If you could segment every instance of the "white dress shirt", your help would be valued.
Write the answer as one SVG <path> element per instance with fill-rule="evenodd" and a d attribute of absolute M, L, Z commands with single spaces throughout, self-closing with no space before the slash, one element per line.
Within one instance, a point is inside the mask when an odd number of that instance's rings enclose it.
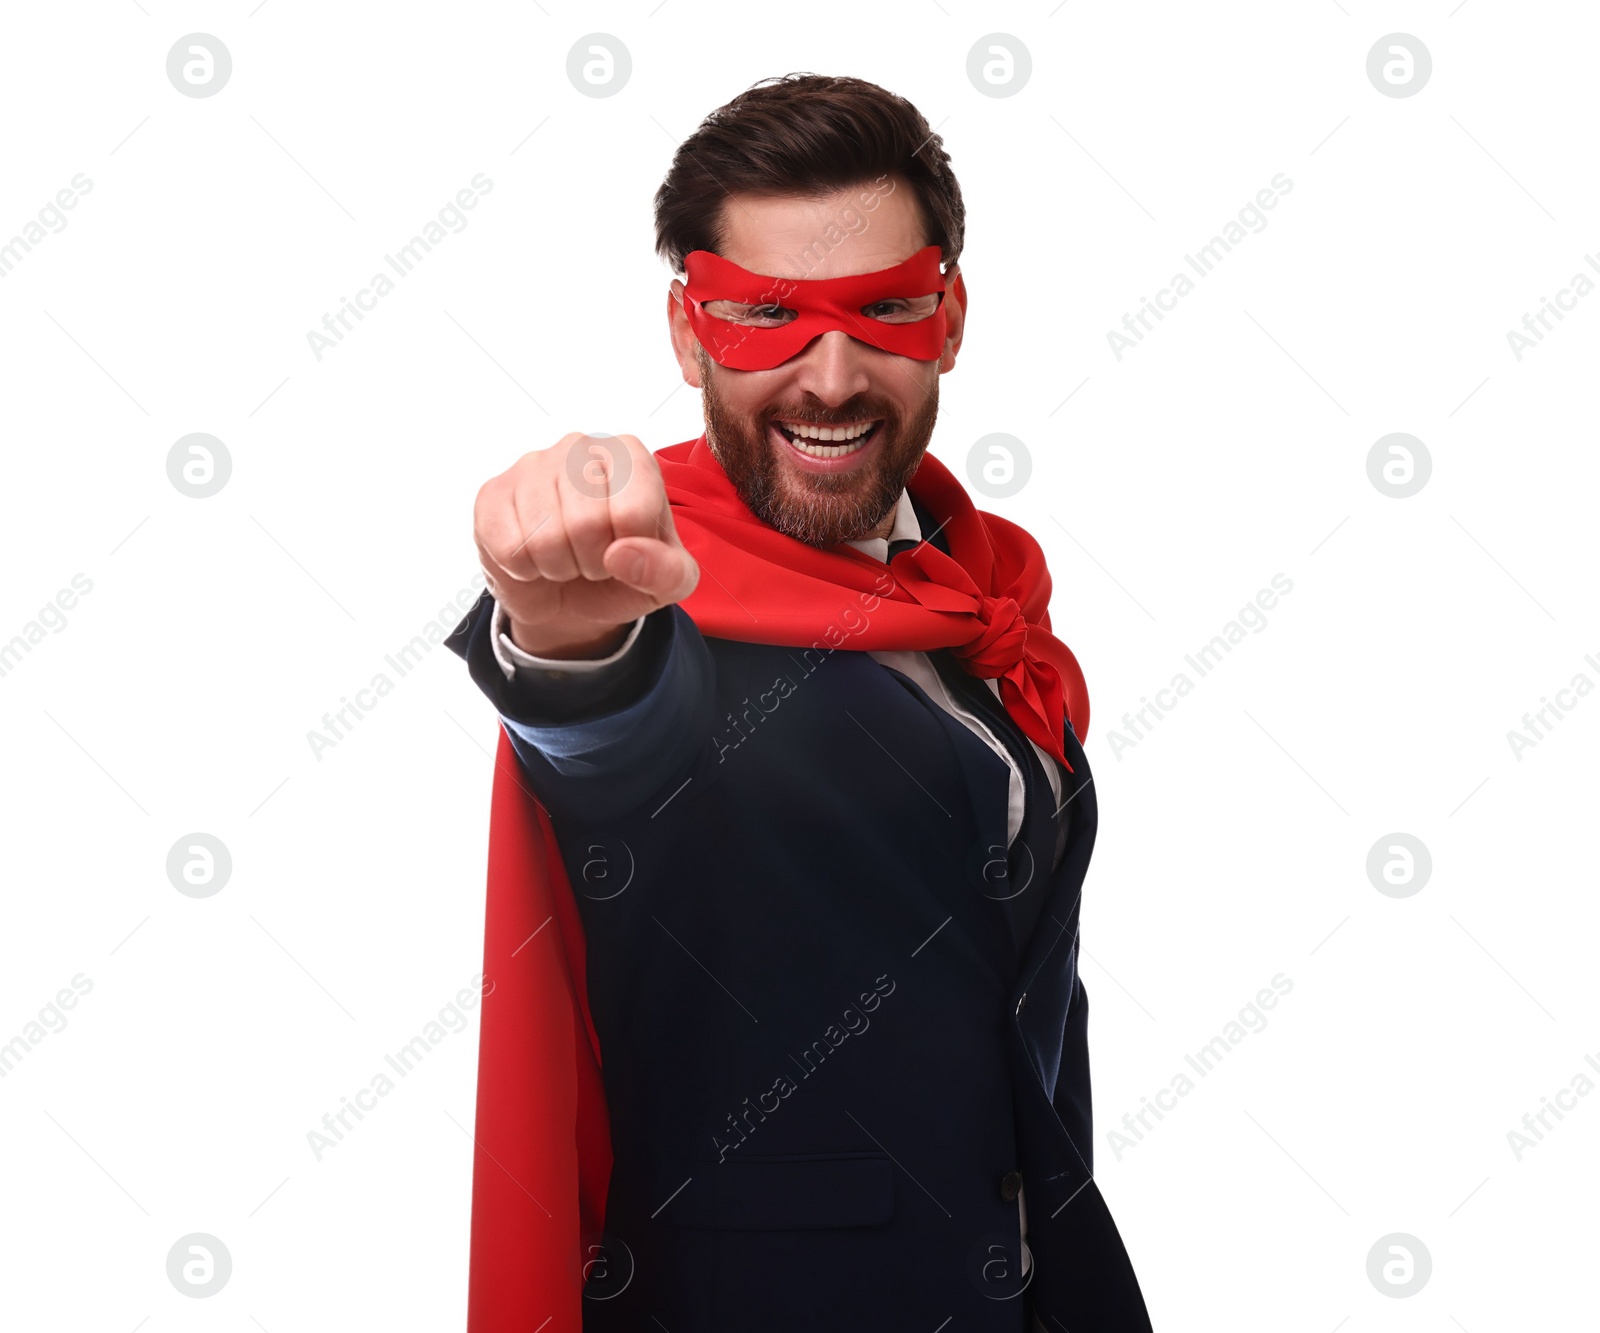
<path fill-rule="evenodd" d="M 963 723 L 1005 762 L 1010 774 L 1008 797 L 1008 845 L 1016 836 L 1023 820 L 1026 796 L 1024 775 L 1010 753 L 983 720 L 951 696 L 926 653 L 918 650 L 868 650 L 872 658 L 881 664 L 899 671 L 915 681 L 934 702 Z M 508 681 L 519 671 L 537 672 L 546 679 L 558 679 L 563 675 L 595 670 L 619 661 L 635 645 L 644 623 L 644 616 L 636 619 L 623 643 L 612 653 L 599 659 L 549 659 L 529 654 L 513 643 L 505 627 L 504 612 L 496 600 L 492 614 L 491 641 L 495 657 Z M 867 538 L 846 543 L 881 561 L 887 562 L 889 543 L 903 539 L 920 540 L 923 535 L 907 490 L 902 490 L 888 538 Z M 1062 787 L 1059 765 L 1030 740 L 1051 785 L 1054 801 L 1059 811 Z M 1026 1234 L 1025 1186 L 1018 1193 L 1019 1223 L 1024 1242 Z M 1058 832 L 1054 859 L 1059 862 L 1065 843 L 1065 823 Z M 1024 1276 L 1031 1268 L 1031 1257 L 1024 1243 L 1021 1266 Z M 987 677 L 984 684 L 999 698 L 998 680 Z"/>

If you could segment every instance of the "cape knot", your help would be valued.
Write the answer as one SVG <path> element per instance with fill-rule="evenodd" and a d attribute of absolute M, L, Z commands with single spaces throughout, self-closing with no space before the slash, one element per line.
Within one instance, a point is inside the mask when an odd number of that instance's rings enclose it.
<path fill-rule="evenodd" d="M 1003 676 L 1024 656 L 1027 633 L 1026 621 L 1017 602 L 1013 598 L 982 595 L 973 611 L 981 623 L 981 633 L 965 644 L 952 647 L 951 653 L 966 664 L 971 674 L 985 678 Z"/>

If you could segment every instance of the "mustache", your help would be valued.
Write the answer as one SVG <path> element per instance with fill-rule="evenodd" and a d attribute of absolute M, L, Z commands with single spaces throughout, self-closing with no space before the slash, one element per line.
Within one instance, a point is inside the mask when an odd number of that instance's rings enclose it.
<path fill-rule="evenodd" d="M 820 426 L 831 426 L 853 424 L 858 422 L 882 420 L 892 423 L 897 420 L 897 413 L 887 405 L 864 404 L 852 411 L 837 410 L 820 414 L 817 410 L 788 411 L 776 410 L 766 414 L 766 419 L 772 422 L 785 421 Z"/>

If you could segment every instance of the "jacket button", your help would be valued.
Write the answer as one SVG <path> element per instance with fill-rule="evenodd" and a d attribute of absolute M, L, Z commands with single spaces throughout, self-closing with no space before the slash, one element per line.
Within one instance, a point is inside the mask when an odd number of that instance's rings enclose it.
<path fill-rule="evenodd" d="M 1001 1198 L 1008 1203 L 1016 1200 L 1022 1185 L 1022 1175 L 1018 1172 L 1012 1171 L 1005 1174 L 1000 1185 Z"/>
<path fill-rule="evenodd" d="M 1019 999 L 1015 1011 L 1016 1015 L 1020 1015 L 1027 1003 L 1027 995 L 1025 991 Z"/>

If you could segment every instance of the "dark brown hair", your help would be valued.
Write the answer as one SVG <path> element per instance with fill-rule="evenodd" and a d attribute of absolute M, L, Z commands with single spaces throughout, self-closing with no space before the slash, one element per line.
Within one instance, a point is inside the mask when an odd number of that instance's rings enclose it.
<path fill-rule="evenodd" d="M 964 204 L 941 140 L 913 104 L 873 83 L 856 78 L 793 73 L 760 81 L 708 115 L 678 149 L 654 200 L 656 252 L 682 276 L 684 256 L 697 249 L 721 253 L 723 205 L 729 193 L 811 197 L 896 174 L 910 183 L 921 208 L 927 244 L 938 244 L 947 266 L 960 256 L 964 238 Z"/>

